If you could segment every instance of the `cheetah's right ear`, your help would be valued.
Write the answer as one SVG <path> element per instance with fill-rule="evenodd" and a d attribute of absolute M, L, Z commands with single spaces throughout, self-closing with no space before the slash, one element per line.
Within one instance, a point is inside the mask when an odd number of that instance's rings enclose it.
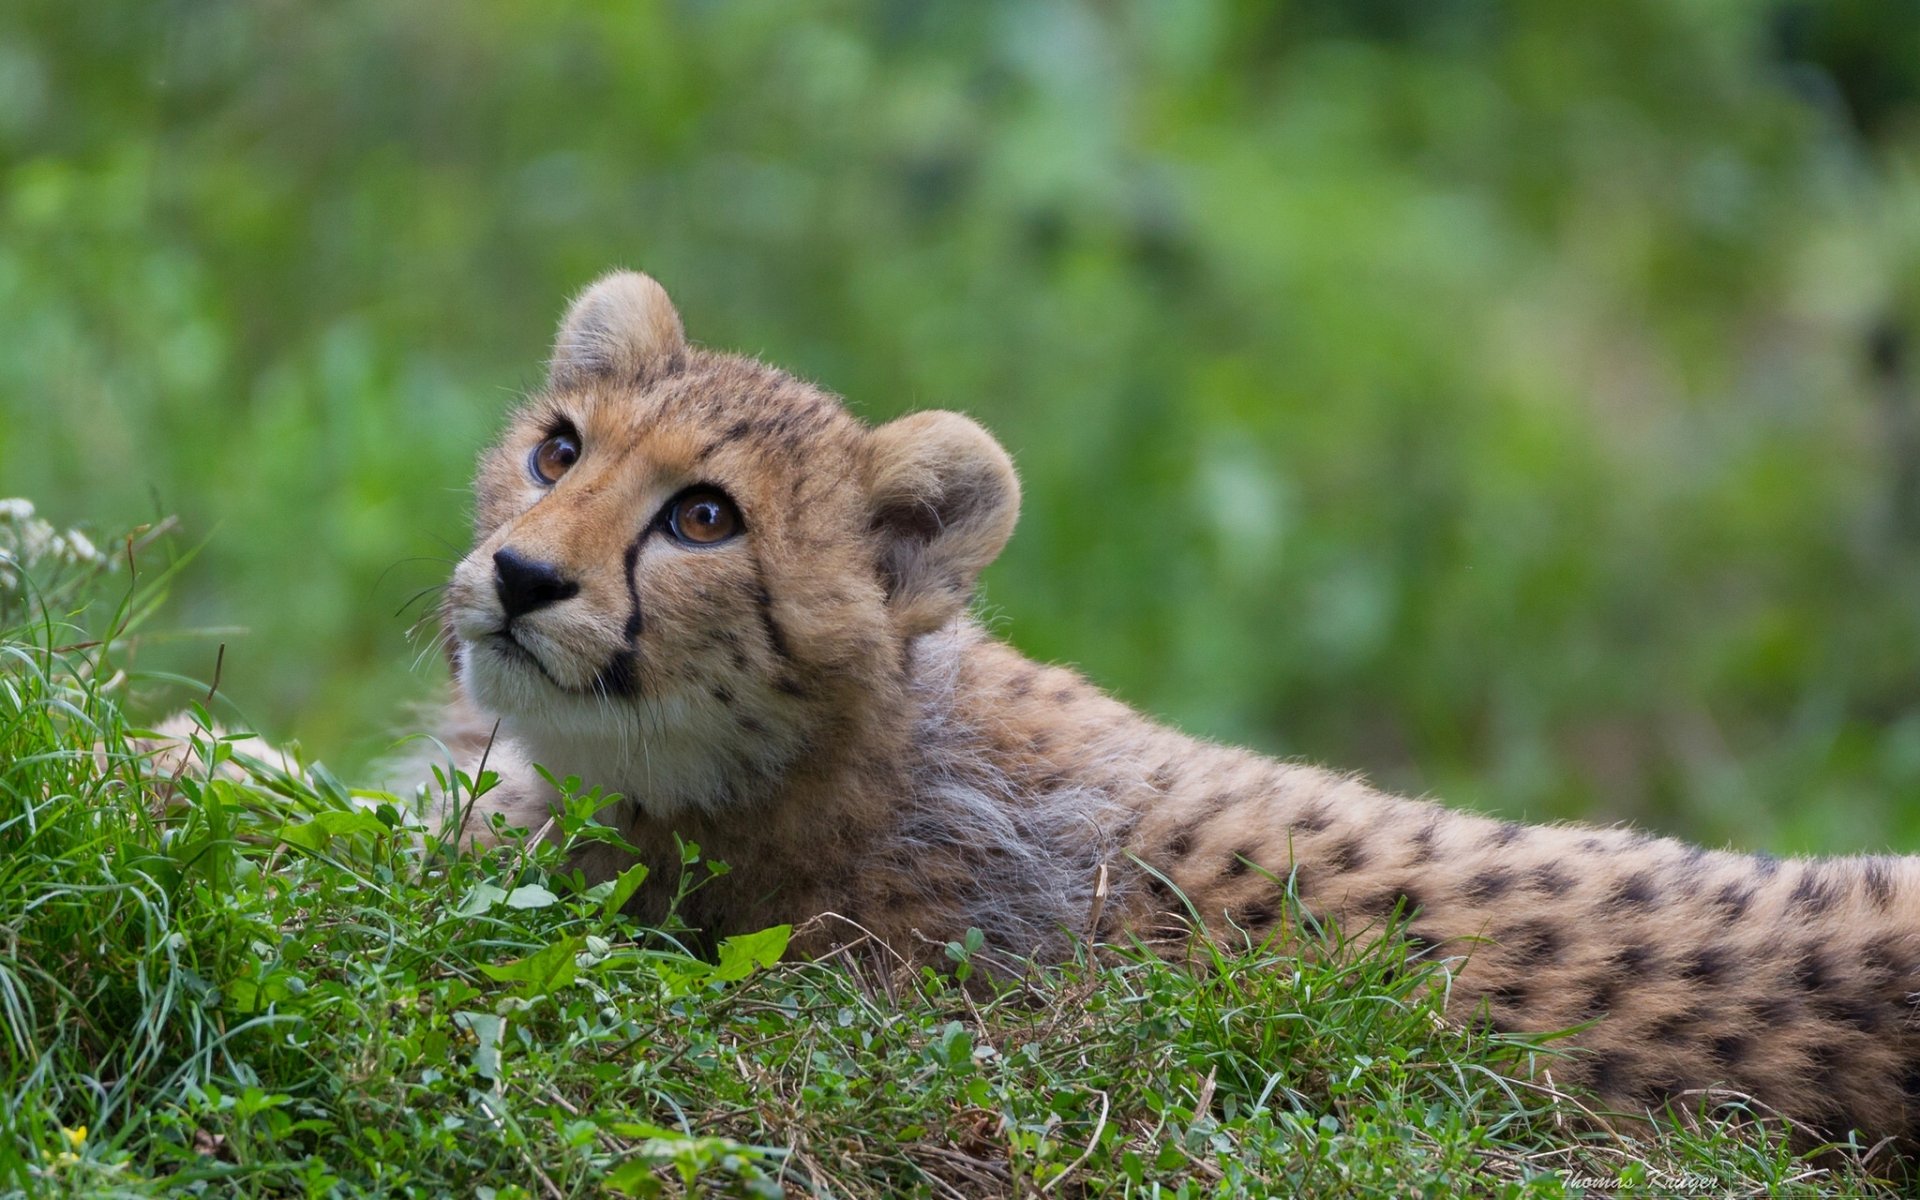
<path fill-rule="evenodd" d="M 566 390 L 598 381 L 642 385 L 677 372 L 684 365 L 686 344 L 681 321 L 663 287 L 648 275 L 630 271 L 617 271 L 604 276 L 576 297 L 560 326 L 550 363 L 548 383 L 552 390 Z"/>
<path fill-rule="evenodd" d="M 1012 532 L 1019 508 L 1019 486 L 1010 458 L 993 437 L 972 420 L 952 412 L 926 412 L 903 417 L 870 434 L 868 479 L 872 528 L 880 538 L 879 559 L 881 575 L 902 630 L 909 635 L 931 631 L 959 614 L 971 598 L 979 572 L 996 558 Z"/>

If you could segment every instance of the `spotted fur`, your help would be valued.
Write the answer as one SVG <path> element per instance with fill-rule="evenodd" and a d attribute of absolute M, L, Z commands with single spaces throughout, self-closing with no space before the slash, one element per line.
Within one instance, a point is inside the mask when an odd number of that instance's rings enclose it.
<path fill-rule="evenodd" d="M 1452 962 L 1451 1012 L 1509 1031 L 1586 1027 L 1554 1074 L 1626 1114 L 1696 1105 L 1705 1088 L 1749 1094 L 1816 1133 L 1914 1140 L 1920 1107 L 1920 861 L 1906 856 L 1793 862 L 1693 847 L 1623 829 L 1519 826 L 1380 793 L 1358 779 L 1197 741 L 1149 722 L 1064 669 L 1031 663 L 965 616 L 975 577 L 1011 535 L 1019 488 L 1004 451 L 965 417 L 929 412 L 871 430 L 825 392 L 768 366 L 688 346 L 665 294 L 646 277 L 619 273 L 588 290 L 562 325 L 548 384 L 479 464 L 475 550 L 458 567 L 443 610 L 458 670 L 448 740 L 471 759 L 499 723 L 491 761 L 505 776 L 480 813 L 538 828 L 552 799 L 531 761 L 623 794 L 625 832 L 657 869 L 635 905 L 656 914 L 672 884 L 676 833 L 735 870 L 695 895 L 690 919 L 721 935 L 782 921 L 804 923 L 799 950 L 817 954 L 863 929 L 911 959 L 975 926 L 1005 951 L 1057 957 L 1078 937 L 1163 936 L 1183 897 L 1216 934 L 1262 937 L 1284 916 L 1280 882 L 1290 878 L 1307 910 L 1365 936 L 1399 913 L 1417 952 Z M 662 506 L 691 486 L 719 488 L 737 504 L 744 532 L 719 546 L 678 545 L 661 526 Z M 507 622 L 494 565 L 502 549 L 551 566 L 571 591 Z M 529 475 L 531 449 L 562 428 L 579 436 L 580 460 L 551 487 Z M 582 865 L 603 875 L 625 864 L 600 847 Z"/>

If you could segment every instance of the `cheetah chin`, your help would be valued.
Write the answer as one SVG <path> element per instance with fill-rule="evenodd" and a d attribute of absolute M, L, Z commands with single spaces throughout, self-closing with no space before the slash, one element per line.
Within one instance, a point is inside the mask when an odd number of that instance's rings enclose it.
<path fill-rule="evenodd" d="M 1582 1029 L 1554 1073 L 1630 1118 L 1715 1088 L 1748 1095 L 1797 1122 L 1803 1141 L 1857 1131 L 1914 1150 L 1920 1108 L 1920 860 L 1903 856 L 1791 861 L 1699 848 L 1622 829 L 1518 826 L 1385 794 L 1352 777 L 1193 740 L 1135 714 L 1068 670 L 1029 662 L 966 615 L 977 577 L 1013 533 L 1020 488 L 1006 452 L 966 416 L 929 411 L 870 428 L 827 392 L 770 366 L 691 346 L 663 289 L 647 276 L 617 272 L 582 293 L 562 322 L 545 385 L 516 415 L 477 469 L 475 539 L 444 597 L 457 679 L 443 738 L 471 767 L 484 751 L 503 779 L 477 813 L 538 829 L 554 797 L 532 763 L 626 797 L 617 819 L 654 870 L 634 903 L 639 916 L 659 916 L 677 875 L 676 833 L 734 870 L 695 893 L 683 915 L 715 936 L 833 913 L 802 927 L 795 952 L 817 954 L 864 929 L 911 961 L 975 926 L 1005 953 L 1062 956 L 1076 937 L 1140 937 L 1184 954 L 1181 893 L 1214 936 L 1263 937 L 1283 915 L 1278 881 L 1292 877 L 1303 905 L 1364 940 L 1399 910 L 1420 953 L 1452 962 L 1451 1012 L 1507 1030 Z M 596 845 L 580 866 L 603 877 L 628 861 Z"/>

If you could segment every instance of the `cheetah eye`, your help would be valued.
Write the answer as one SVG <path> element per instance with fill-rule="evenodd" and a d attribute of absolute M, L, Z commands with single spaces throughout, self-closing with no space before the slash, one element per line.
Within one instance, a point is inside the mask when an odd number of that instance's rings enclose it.
<path fill-rule="evenodd" d="M 674 499 L 667 513 L 667 524 L 672 536 L 683 544 L 699 546 L 712 545 L 729 539 L 740 531 L 741 521 L 737 508 L 725 494 L 713 488 L 694 488 Z"/>
<path fill-rule="evenodd" d="M 558 433 L 549 437 L 534 448 L 529 458 L 529 468 L 538 483 L 549 486 L 557 482 L 580 457 L 580 448 L 578 438 L 570 433 Z"/>

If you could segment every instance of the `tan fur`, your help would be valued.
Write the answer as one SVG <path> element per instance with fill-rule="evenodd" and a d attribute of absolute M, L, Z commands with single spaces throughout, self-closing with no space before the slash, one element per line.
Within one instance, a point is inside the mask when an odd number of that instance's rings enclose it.
<path fill-rule="evenodd" d="M 642 384 L 650 374 L 674 371 L 686 349 L 682 324 L 664 289 L 650 277 L 634 272 L 618 272 L 603 278 L 574 301 L 563 321 L 549 368 L 549 388 L 560 389 L 576 387 L 598 376 Z"/>
<path fill-rule="evenodd" d="M 538 828 L 552 799 L 530 761 L 627 797 L 620 821 L 656 871 L 637 908 L 657 915 L 673 879 L 675 833 L 735 870 L 696 894 L 690 918 L 717 935 L 836 913 L 807 927 L 798 949 L 819 954 L 860 926 L 909 956 L 978 925 L 1004 951 L 1058 956 L 1076 934 L 1160 936 L 1181 904 L 1153 872 L 1165 874 L 1217 936 L 1262 938 L 1281 916 L 1279 883 L 1291 874 L 1307 910 L 1367 937 L 1396 910 L 1411 913 L 1414 944 L 1455 966 L 1450 1012 L 1509 1030 L 1555 1030 L 1594 1021 L 1554 1074 L 1626 1114 L 1692 1101 L 1693 1089 L 1735 1088 L 1822 1132 L 1914 1140 L 1920 1076 L 1913 995 L 1920 984 L 1920 861 L 1908 857 L 1794 862 L 1697 848 L 1620 829 L 1522 827 L 1383 794 L 1356 779 L 1197 741 L 1151 723 L 1061 668 L 1036 665 L 984 633 L 963 614 L 975 577 L 1008 538 L 1019 491 L 1007 456 L 976 424 L 951 414 L 920 414 L 871 431 L 820 389 L 750 360 L 688 348 L 657 284 L 623 274 L 590 289 L 563 326 L 549 390 L 529 404 L 479 466 L 475 549 L 457 568 L 443 614 L 459 645 L 449 741 L 471 760 L 499 720 L 492 761 L 506 780 L 481 808 Z M 492 556 L 503 547 L 552 565 L 579 591 L 513 622 L 523 652 L 504 647 Z M 658 524 L 662 505 L 693 484 L 721 488 L 738 504 L 746 532 L 720 546 L 680 546 Z M 553 488 L 541 487 L 525 466 L 533 447 L 562 425 L 579 433 L 581 460 Z M 588 868 L 603 875 L 623 865 L 597 849 Z"/>

